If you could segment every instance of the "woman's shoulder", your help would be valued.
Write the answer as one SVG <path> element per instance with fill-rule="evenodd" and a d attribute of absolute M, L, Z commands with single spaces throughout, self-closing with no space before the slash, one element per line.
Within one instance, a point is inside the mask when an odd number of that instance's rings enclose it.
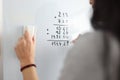
<path fill-rule="evenodd" d="M 87 33 L 79 37 L 79 38 L 74 45 L 72 49 L 71 49 L 66 57 L 63 70 L 62 71 L 62 75 L 60 80 L 103 80 L 101 79 L 103 75 L 102 74 L 102 69 L 100 63 L 100 58 L 99 54 L 102 49 L 103 44 L 100 43 L 102 43 L 101 41 L 102 36 L 102 32 L 89 32 L 91 33 Z M 101 40 L 99 40 L 100 38 Z M 93 76 L 94 74 L 94 78 Z"/>
<path fill-rule="evenodd" d="M 100 31 L 93 31 L 95 32 L 90 32 L 83 35 L 78 38 L 78 39 L 75 43 L 72 49 L 71 49 L 66 57 L 64 64 L 64 66 L 61 74 L 62 74 L 60 78 L 60 80 L 103 80 L 104 74 L 103 76 L 104 71 L 102 65 L 101 66 L 102 62 L 102 53 L 103 53 L 105 49 L 103 48 L 105 48 L 104 39 L 104 32 Z M 111 46 L 112 51 L 109 52 L 115 53 L 113 52 L 119 53 L 115 51 L 118 47 L 116 42 L 117 42 L 113 35 L 111 35 L 107 38 L 109 38 Z M 120 49 L 116 50 L 119 51 L 119 50 Z"/>
<path fill-rule="evenodd" d="M 102 40 L 103 36 L 103 32 L 101 31 L 94 31 L 92 32 L 88 32 L 80 36 L 76 42 L 77 42 L 77 44 L 82 41 L 87 41 L 87 42 L 95 40 L 99 41 Z"/>
<path fill-rule="evenodd" d="M 85 52 L 90 51 L 95 51 L 93 52 L 97 51 L 97 52 L 101 51 L 102 47 L 104 46 L 103 39 L 103 32 L 101 31 L 93 31 L 95 32 L 90 32 L 86 33 L 79 37 L 77 41 L 75 43 L 72 49 L 74 51 L 75 48 L 75 51 L 81 52 L 82 51 L 87 51 Z"/>

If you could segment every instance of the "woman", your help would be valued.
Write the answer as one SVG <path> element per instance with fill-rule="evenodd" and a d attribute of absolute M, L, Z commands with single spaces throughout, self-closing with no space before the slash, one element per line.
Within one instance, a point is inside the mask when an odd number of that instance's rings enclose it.
<path fill-rule="evenodd" d="M 95 32 L 86 34 L 85 35 L 80 37 L 75 43 L 75 45 L 68 55 L 67 56 L 65 62 L 65 64 L 61 73 L 59 80 L 120 80 L 120 36 L 119 32 L 120 22 L 120 9 L 119 11 L 120 5 L 120 1 L 118 0 L 95 0 L 93 7 L 93 15 L 91 21 L 92 24 L 95 29 Z M 23 76 L 24 80 L 38 80 L 38 77 L 36 71 L 34 59 L 35 51 L 35 38 L 32 38 L 28 31 L 26 31 L 22 38 L 19 40 L 17 45 L 16 46 L 15 50 L 18 57 L 20 61 L 21 65 L 21 69 Z"/>

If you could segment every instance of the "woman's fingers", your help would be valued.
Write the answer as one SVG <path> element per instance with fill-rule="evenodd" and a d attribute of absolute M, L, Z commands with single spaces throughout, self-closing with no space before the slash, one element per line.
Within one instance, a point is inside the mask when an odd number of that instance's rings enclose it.
<path fill-rule="evenodd" d="M 36 44 L 36 37 L 34 36 L 33 35 L 32 40 L 33 44 Z"/>
<path fill-rule="evenodd" d="M 24 34 L 24 36 L 25 40 L 30 41 L 32 40 L 32 38 L 29 32 L 28 31 L 27 29 Z"/>

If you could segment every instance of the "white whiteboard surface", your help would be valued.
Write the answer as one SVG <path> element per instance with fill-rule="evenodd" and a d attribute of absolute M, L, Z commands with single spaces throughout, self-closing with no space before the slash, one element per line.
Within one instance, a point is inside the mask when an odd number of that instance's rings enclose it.
<path fill-rule="evenodd" d="M 3 2 L 4 1 L 0 0 L 0 40 L 1 38 L 2 30 L 3 18 Z"/>
<path fill-rule="evenodd" d="M 39 76 L 41 80 L 58 80 L 60 73 L 60 71 L 63 65 L 64 59 L 70 47 L 70 42 L 72 38 L 72 35 L 76 34 L 78 35 L 79 33 L 82 34 L 86 32 L 91 31 L 91 28 L 89 23 L 89 19 L 88 17 L 90 12 L 89 11 L 90 6 L 88 0 L 4 0 L 3 3 L 3 13 L 4 11 L 3 18 L 4 22 L 3 27 L 4 25 L 3 35 L 4 33 L 3 42 L 3 46 L 4 66 L 4 80 L 22 80 L 22 75 L 21 75 L 19 62 L 15 54 L 14 47 L 18 39 L 22 34 L 23 25 L 34 25 L 37 30 L 37 38 L 36 57 L 37 71 Z"/>
<path fill-rule="evenodd" d="M 2 4 L 2 0 L 0 0 L 0 80 L 3 80 L 3 68 L 2 59 L 3 59 L 2 55 L 1 51 L 2 53 L 1 48 L 1 36 L 2 32 L 1 34 L 2 30 L 2 16 L 3 18 L 2 13 L 3 12 L 2 9 L 3 11 Z"/>

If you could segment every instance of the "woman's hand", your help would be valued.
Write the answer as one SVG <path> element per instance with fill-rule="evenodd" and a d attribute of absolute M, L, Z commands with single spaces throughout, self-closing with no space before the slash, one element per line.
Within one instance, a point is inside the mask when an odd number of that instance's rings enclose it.
<path fill-rule="evenodd" d="M 72 43 L 74 43 L 80 38 L 81 34 L 80 34 L 77 36 L 78 37 L 73 40 L 72 39 Z"/>
<path fill-rule="evenodd" d="M 35 64 L 35 60 L 34 62 L 35 56 L 35 45 L 36 47 L 35 41 L 35 37 L 32 37 L 28 31 L 26 30 L 24 34 L 18 41 L 17 46 L 16 44 L 15 51 L 17 56 L 20 62 L 21 66 L 21 67 L 31 64 Z"/>

